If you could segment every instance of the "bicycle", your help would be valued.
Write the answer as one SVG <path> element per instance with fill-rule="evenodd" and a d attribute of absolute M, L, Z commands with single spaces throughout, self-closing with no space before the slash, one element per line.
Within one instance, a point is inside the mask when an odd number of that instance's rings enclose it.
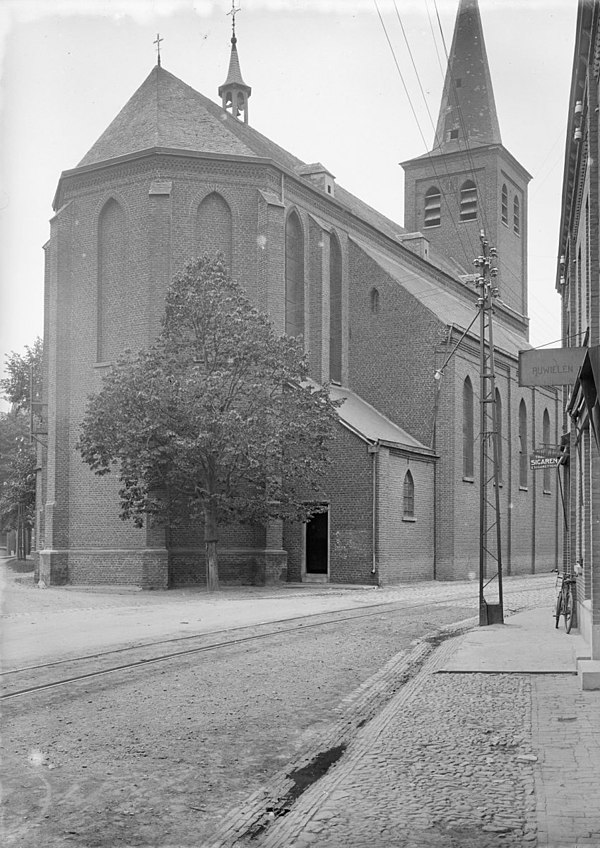
<path fill-rule="evenodd" d="M 556 604 L 555 619 L 555 628 L 558 628 L 561 615 L 564 615 L 564 621 L 567 634 L 571 631 L 573 624 L 575 608 L 575 604 L 574 587 L 576 583 L 576 576 L 566 573 L 557 573 L 557 581 L 561 579 L 561 585 Z"/>

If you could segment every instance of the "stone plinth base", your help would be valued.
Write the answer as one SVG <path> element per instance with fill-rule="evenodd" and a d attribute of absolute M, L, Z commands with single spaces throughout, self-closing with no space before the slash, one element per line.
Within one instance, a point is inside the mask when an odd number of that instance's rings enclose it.
<path fill-rule="evenodd" d="M 55 551 L 43 550 L 39 552 L 38 580 L 48 585 L 63 585 L 67 583 L 75 585 L 132 585 L 147 589 L 168 589 L 168 551 L 163 548 L 149 549 L 71 549 Z"/>
<path fill-rule="evenodd" d="M 266 585 L 287 581 L 287 552 L 283 550 L 246 548 L 217 548 L 218 559 L 219 581 L 227 585 Z M 198 548 L 174 548 L 169 551 L 169 560 L 170 586 L 197 585 L 204 585 L 206 579 L 204 547 Z"/>

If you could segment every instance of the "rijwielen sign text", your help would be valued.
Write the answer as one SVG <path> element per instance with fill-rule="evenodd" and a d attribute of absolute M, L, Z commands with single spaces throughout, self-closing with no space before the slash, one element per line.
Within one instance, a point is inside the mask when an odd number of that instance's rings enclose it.
<path fill-rule="evenodd" d="M 518 381 L 520 386 L 560 386 L 574 384 L 578 376 L 587 348 L 583 347 L 561 348 L 519 351 Z"/>

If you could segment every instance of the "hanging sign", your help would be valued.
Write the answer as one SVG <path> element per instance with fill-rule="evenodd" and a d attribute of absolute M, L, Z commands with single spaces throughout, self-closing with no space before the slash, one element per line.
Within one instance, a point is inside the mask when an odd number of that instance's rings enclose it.
<path fill-rule="evenodd" d="M 559 456 L 537 456 L 534 454 L 530 456 L 530 467 L 532 470 L 536 470 L 554 467 L 557 467 L 559 463 Z"/>
<path fill-rule="evenodd" d="M 586 347 L 563 348 L 532 350 L 519 351 L 518 381 L 520 386 L 561 386 L 575 383 L 587 349 Z"/>

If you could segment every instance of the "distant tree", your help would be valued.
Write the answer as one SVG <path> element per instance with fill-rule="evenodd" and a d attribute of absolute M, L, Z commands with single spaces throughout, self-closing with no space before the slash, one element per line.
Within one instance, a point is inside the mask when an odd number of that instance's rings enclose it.
<path fill-rule="evenodd" d="M 9 413 L 0 413 L 0 531 L 5 532 L 15 529 L 18 538 L 17 551 L 19 558 L 25 558 L 25 537 L 34 525 L 35 513 L 36 467 L 35 451 L 29 440 L 29 421 L 25 414 L 13 411 Z"/>
<path fill-rule="evenodd" d="M 6 356 L 5 372 L 7 376 L 0 380 L 0 390 L 4 398 L 10 402 L 17 411 L 29 409 L 31 377 L 33 373 L 33 392 L 34 400 L 39 398 L 41 388 L 43 345 L 41 338 L 37 337 L 32 346 L 25 346 L 25 352 L 21 354 L 13 352 Z"/>
<path fill-rule="evenodd" d="M 183 515 L 204 521 L 208 590 L 218 589 L 217 539 L 219 527 L 226 521 L 264 522 L 271 518 L 304 519 L 319 509 L 315 505 L 329 460 L 328 450 L 338 416 L 326 390 L 307 381 L 307 362 L 300 340 L 276 334 L 268 317 L 253 306 L 242 288 L 229 277 L 221 255 L 195 260 L 174 280 L 167 293 L 162 332 L 154 345 L 136 355 L 127 353 L 104 378 L 101 391 L 89 400 L 78 444 L 83 459 L 98 475 L 106 474 L 116 465 L 120 478 L 121 517 L 140 525 L 150 516 L 171 526 Z"/>

